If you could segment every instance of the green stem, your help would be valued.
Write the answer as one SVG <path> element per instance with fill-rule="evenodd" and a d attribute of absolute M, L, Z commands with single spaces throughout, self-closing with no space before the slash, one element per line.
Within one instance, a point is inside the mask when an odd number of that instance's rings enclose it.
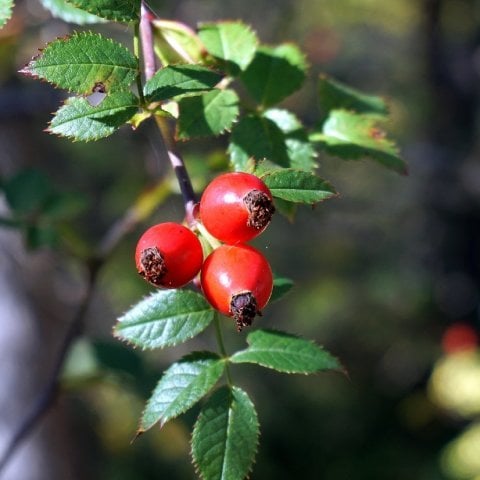
<path fill-rule="evenodd" d="M 134 29 L 134 33 L 133 44 L 134 54 L 140 62 L 140 33 L 139 35 L 140 27 L 140 21 L 135 23 Z M 142 105 L 145 105 L 145 99 L 143 93 L 143 88 L 140 68 L 136 78 L 136 80 L 138 93 L 141 101 Z"/>
<path fill-rule="evenodd" d="M 232 389 L 233 383 L 229 366 L 229 357 L 226 351 L 223 339 L 223 336 L 218 313 L 215 313 L 214 322 L 217 342 L 219 347 L 220 352 L 222 356 L 225 360 L 225 372 L 228 386 Z"/>

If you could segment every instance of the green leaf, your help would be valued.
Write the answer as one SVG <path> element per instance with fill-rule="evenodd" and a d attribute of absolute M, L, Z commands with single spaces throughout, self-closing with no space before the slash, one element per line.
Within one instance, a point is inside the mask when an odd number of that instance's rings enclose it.
<path fill-rule="evenodd" d="M 210 324 L 214 317 L 214 312 L 205 300 L 202 295 L 188 290 L 161 290 L 149 296 L 137 304 L 120 318 L 114 329 L 115 336 L 146 349 L 162 348 L 179 344 L 184 342 L 200 333 Z"/>
<path fill-rule="evenodd" d="M 198 34 L 208 53 L 214 57 L 219 63 L 222 69 L 232 76 L 236 76 L 248 66 L 253 59 L 258 43 L 257 35 L 251 30 L 249 26 L 241 22 L 222 21 L 224 22 L 206 23 L 200 25 Z"/>
<path fill-rule="evenodd" d="M 22 73 L 43 79 L 57 86 L 79 94 L 90 94 L 100 86 L 107 93 L 118 91 L 127 90 L 138 74 L 138 62 L 134 55 L 119 43 L 91 32 L 81 32 L 49 43 L 38 56 L 33 58 L 21 71 Z"/>
<path fill-rule="evenodd" d="M 321 74 L 319 81 L 319 95 L 321 107 L 325 113 L 338 109 L 352 110 L 359 113 L 370 114 L 375 114 L 381 116 L 385 116 L 389 113 L 386 103 L 382 98 L 377 96 L 367 95 L 359 91 Z"/>
<path fill-rule="evenodd" d="M 362 115 L 343 110 L 333 110 L 324 124 L 321 132 L 310 134 L 310 140 L 316 142 L 330 154 L 348 160 L 353 160 L 368 157 L 389 168 L 403 174 L 407 173 L 406 163 L 400 158 L 398 149 L 394 143 L 387 138 L 385 132 L 378 127 L 374 119 L 370 116 Z"/>
<path fill-rule="evenodd" d="M 307 132 L 298 118 L 292 113 L 287 110 L 277 109 L 268 109 L 263 115 L 275 123 L 284 134 L 284 139 L 288 156 L 290 160 L 289 165 L 294 168 L 310 171 L 317 167 L 315 160 L 317 155 L 313 145 L 309 140 Z"/>
<path fill-rule="evenodd" d="M 293 281 L 291 279 L 279 277 L 275 277 L 273 283 L 273 288 L 269 303 L 280 299 L 290 291 L 294 285 Z"/>
<path fill-rule="evenodd" d="M 287 151 L 284 134 L 276 124 L 267 118 L 261 117 L 254 115 L 249 115 L 242 118 L 233 128 L 228 149 L 230 156 L 231 163 L 236 171 L 250 171 L 250 158 L 257 162 L 267 160 L 284 167 L 290 167 L 290 161 Z"/>
<path fill-rule="evenodd" d="M 135 114 L 138 109 L 139 103 L 137 98 L 130 92 L 119 92 L 107 96 L 99 106 L 91 106 L 85 98 L 73 97 L 66 100 L 65 104 L 56 113 L 47 130 L 48 132 L 61 136 L 70 138 L 76 141 L 90 141 L 109 136 L 125 123 Z"/>
<path fill-rule="evenodd" d="M 73 5 L 92 14 L 111 21 L 133 22 L 138 20 L 140 12 L 140 0 L 69 0 Z"/>
<path fill-rule="evenodd" d="M 144 93 L 147 100 L 151 102 L 166 100 L 181 94 L 210 90 L 222 79 L 222 75 L 205 67 L 196 65 L 177 65 L 173 66 L 168 66 L 158 71 L 151 79 L 146 82 L 144 89 Z"/>
<path fill-rule="evenodd" d="M 181 22 L 158 19 L 153 19 L 152 23 L 154 38 L 154 46 L 155 52 L 161 61 L 162 65 L 166 66 L 173 63 L 202 63 L 202 52 L 204 48 L 199 38 L 191 28 Z"/>
<path fill-rule="evenodd" d="M 41 4 L 56 18 L 59 18 L 67 22 L 83 25 L 84 24 L 103 23 L 105 20 L 95 15 L 93 15 L 83 10 L 76 8 L 65 0 L 40 0 Z"/>
<path fill-rule="evenodd" d="M 0 28 L 2 28 L 11 17 L 12 15 L 13 7 L 14 5 L 13 0 L 0 0 Z"/>
<path fill-rule="evenodd" d="M 262 47 L 258 49 L 253 60 L 250 64 L 246 71 L 242 74 L 241 79 L 254 99 L 264 107 L 272 106 L 285 98 L 300 88 L 306 76 L 307 67 L 305 58 L 302 52 L 294 44 L 283 44 L 276 47 Z"/>
<path fill-rule="evenodd" d="M 230 128 L 239 114 L 238 97 L 234 90 L 227 89 L 225 90 L 214 90 L 210 92 L 199 95 L 191 96 L 182 98 L 179 102 L 179 116 L 177 126 L 177 138 L 183 140 L 195 137 L 199 137 L 213 135 L 218 135 Z"/>
<path fill-rule="evenodd" d="M 284 332 L 269 330 L 257 330 L 252 332 L 247 336 L 248 348 L 242 351 L 236 352 L 229 360 L 234 363 L 253 363 L 285 373 L 298 373 L 307 374 L 314 373 L 325 370 L 341 370 L 342 368 L 337 359 L 332 356 L 322 348 L 314 343 L 305 339 Z"/>
<path fill-rule="evenodd" d="M 298 203 L 313 204 L 317 203 L 336 195 L 336 192 L 330 183 L 311 173 L 300 170 L 288 169 L 280 169 L 264 175 L 263 180 L 270 190 L 273 196 L 292 202 Z"/>
<path fill-rule="evenodd" d="M 258 418 L 253 404 L 247 394 L 241 388 L 233 387 L 231 391 L 226 385 L 215 392 L 203 407 L 194 427 L 192 438 L 192 455 L 196 466 L 203 480 L 242 480 L 247 476 L 252 466 L 257 448 L 259 432 Z"/>
<path fill-rule="evenodd" d="M 171 365 L 165 372 L 152 394 L 143 413 L 138 434 L 142 433 L 159 422 L 161 427 L 167 422 L 189 409 L 212 389 L 222 374 L 225 368 L 225 362 L 217 355 L 210 352 L 194 352 L 184 357 L 179 361 Z"/>

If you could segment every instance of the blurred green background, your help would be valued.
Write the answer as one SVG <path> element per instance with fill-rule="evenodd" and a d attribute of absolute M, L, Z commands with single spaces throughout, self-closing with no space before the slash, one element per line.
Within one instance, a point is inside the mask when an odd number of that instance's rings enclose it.
<path fill-rule="evenodd" d="M 368 161 L 350 162 L 319 156 L 319 174 L 333 183 L 342 196 L 309 209 L 301 208 L 293 225 L 279 215 L 256 244 L 268 257 L 275 272 L 294 279 L 296 286 L 287 297 L 271 305 L 256 325 L 287 330 L 315 340 L 341 359 L 350 375 L 286 376 L 251 366 L 234 367 L 233 375 L 255 401 L 261 424 L 261 442 L 251 479 L 393 480 L 480 479 L 480 360 L 475 350 L 446 354 L 441 342 L 447 328 L 464 323 L 478 332 L 480 227 L 479 89 L 480 81 L 480 0 L 262 0 L 240 2 L 231 0 L 157 0 L 151 4 L 160 16 L 189 24 L 218 19 L 241 19 L 252 25 L 264 43 L 296 42 L 307 53 L 311 77 L 302 90 L 285 103 L 311 127 L 322 113 L 317 101 L 316 80 L 321 71 L 358 88 L 388 97 L 392 117 L 387 129 L 398 140 L 411 174 L 403 178 Z M 17 293 L 39 323 L 28 326 L 33 354 L 26 348 L 25 373 L 17 382 L 33 386 L 27 399 L 16 400 L 0 377 L 0 400 L 17 404 L 16 419 L 34 399 L 51 367 L 51 360 L 79 300 L 84 283 L 85 266 L 68 251 L 81 252 L 98 243 L 109 226 L 126 211 L 146 186 L 170 174 L 161 157 L 154 130 L 143 124 L 136 133 L 124 129 L 107 140 L 86 145 L 52 137 L 42 132 L 63 94 L 16 73 L 45 42 L 76 29 L 52 17 L 34 0 L 17 3 L 13 18 L 0 34 L 0 173 L 4 182 L 26 168 L 41 171 L 56 189 L 69 197 L 72 211 L 45 222 L 42 229 L 21 236 L 12 228 L 1 238 L 0 265 L 14 256 L 18 261 L 15 282 L 0 291 L 0 303 L 7 305 Z M 216 349 L 211 329 L 184 345 L 162 352 L 140 353 L 112 339 L 110 332 L 116 318 L 149 290 L 134 271 L 132 251 L 144 225 L 124 238 L 103 270 L 82 341 L 76 344 L 68 363 L 60 397 L 31 439 L 45 455 L 31 478 L 17 476 L 33 453 L 23 447 L 3 478 L 22 480 L 56 479 L 179 480 L 195 478 L 189 455 L 189 437 L 198 407 L 159 430 L 155 428 L 130 445 L 144 402 L 167 365 L 191 349 Z M 196 141 L 182 146 L 198 192 L 224 161 L 224 141 Z M 168 197 L 148 224 L 163 220 L 182 221 L 183 209 L 179 194 Z M 130 45 L 132 33 L 127 27 L 102 25 L 98 29 Z M 243 347 L 245 338 L 225 320 L 228 351 Z M 0 428 L 0 445 L 5 443 L 10 430 Z M 54 246 L 24 251 L 28 243 Z"/>

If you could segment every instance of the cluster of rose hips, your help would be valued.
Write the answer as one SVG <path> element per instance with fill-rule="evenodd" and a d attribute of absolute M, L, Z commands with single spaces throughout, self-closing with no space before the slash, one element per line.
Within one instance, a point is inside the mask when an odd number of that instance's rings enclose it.
<path fill-rule="evenodd" d="M 214 237 L 215 241 L 209 243 L 211 252 L 204 258 L 204 250 L 197 234 L 183 225 L 171 222 L 163 223 L 151 227 L 141 236 L 136 248 L 135 259 L 138 272 L 147 281 L 157 287 L 178 288 L 193 280 L 200 271 L 200 285 L 206 300 L 217 310 L 235 320 L 238 331 L 250 324 L 267 304 L 273 288 L 273 276 L 268 262 L 259 251 L 244 243 L 257 236 L 267 227 L 275 210 L 271 193 L 263 181 L 254 175 L 239 172 L 220 175 L 207 186 L 200 200 L 198 224 L 192 228 L 203 237 Z"/>

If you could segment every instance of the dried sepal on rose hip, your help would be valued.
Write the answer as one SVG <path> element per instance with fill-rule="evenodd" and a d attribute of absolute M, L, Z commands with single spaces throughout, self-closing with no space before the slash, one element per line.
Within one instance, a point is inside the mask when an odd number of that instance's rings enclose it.
<path fill-rule="evenodd" d="M 224 243 L 233 244 L 247 242 L 260 234 L 270 222 L 275 209 L 271 192 L 262 180 L 254 175 L 240 172 L 225 173 L 217 177 L 207 186 L 200 200 L 200 217 L 201 221 L 210 234 Z"/>
<path fill-rule="evenodd" d="M 147 281 L 156 287 L 177 288 L 189 283 L 199 273 L 203 260 L 203 251 L 199 240 L 195 234 L 183 225 L 172 222 L 167 222 L 152 226 L 141 236 L 136 246 L 135 259 L 138 273 Z"/>
<path fill-rule="evenodd" d="M 248 245 L 240 244 L 238 245 L 223 245 L 216 249 L 206 258 L 201 271 L 201 286 L 206 299 L 215 309 L 235 320 L 238 331 L 241 331 L 243 327 L 251 325 L 256 315 L 261 315 L 261 311 L 267 304 L 271 295 L 273 286 L 273 276 L 269 263 L 259 251 Z"/>

